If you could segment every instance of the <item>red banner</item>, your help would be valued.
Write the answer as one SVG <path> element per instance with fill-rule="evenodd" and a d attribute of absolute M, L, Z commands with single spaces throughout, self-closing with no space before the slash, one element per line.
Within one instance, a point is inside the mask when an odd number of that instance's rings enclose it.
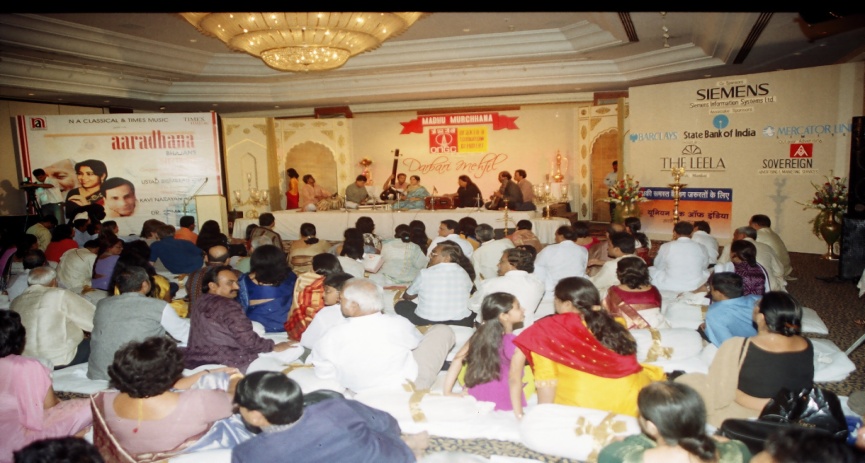
<path fill-rule="evenodd" d="M 515 123 L 517 117 L 511 117 L 494 113 L 472 113 L 468 114 L 437 115 L 422 116 L 407 122 L 400 123 L 403 127 L 401 134 L 422 133 L 425 127 L 438 126 L 471 125 L 488 124 L 492 126 L 494 130 L 500 130 L 504 129 L 513 130 L 519 130 Z"/>

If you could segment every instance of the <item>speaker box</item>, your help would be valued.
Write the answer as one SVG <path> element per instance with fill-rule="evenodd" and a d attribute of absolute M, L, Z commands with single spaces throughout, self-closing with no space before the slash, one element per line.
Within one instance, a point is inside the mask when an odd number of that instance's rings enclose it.
<path fill-rule="evenodd" d="M 849 185 L 848 210 L 846 216 L 854 218 L 865 218 L 865 117 L 854 117 L 852 121 L 851 140 L 850 170 L 848 178 Z"/>
<path fill-rule="evenodd" d="M 865 218 L 853 218 L 845 216 L 843 220 L 843 225 L 841 243 L 841 248 L 839 262 L 839 275 L 841 279 L 855 280 L 859 280 L 865 269 Z"/>

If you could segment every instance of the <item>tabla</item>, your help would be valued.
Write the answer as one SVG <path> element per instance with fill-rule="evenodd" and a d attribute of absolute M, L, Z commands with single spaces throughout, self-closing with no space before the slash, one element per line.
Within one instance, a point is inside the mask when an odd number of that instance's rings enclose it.
<path fill-rule="evenodd" d="M 337 196 L 338 197 L 333 197 L 322 199 L 316 204 L 317 211 L 323 211 L 343 209 L 344 205 L 344 201 L 345 201 L 343 197 Z"/>

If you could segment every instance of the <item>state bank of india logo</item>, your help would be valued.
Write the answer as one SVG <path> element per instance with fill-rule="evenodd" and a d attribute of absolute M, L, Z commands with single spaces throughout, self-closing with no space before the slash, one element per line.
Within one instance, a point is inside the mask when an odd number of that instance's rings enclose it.
<path fill-rule="evenodd" d="M 762 131 L 763 134 L 768 137 L 773 137 L 776 135 L 776 131 L 774 127 L 772 126 L 766 126 Z"/>

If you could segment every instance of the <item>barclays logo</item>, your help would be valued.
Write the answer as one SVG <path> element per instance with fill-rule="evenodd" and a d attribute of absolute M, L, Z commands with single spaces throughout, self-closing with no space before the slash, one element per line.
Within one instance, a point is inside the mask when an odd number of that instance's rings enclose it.
<path fill-rule="evenodd" d="M 632 143 L 650 141 L 661 141 L 678 140 L 678 132 L 672 131 L 674 132 L 658 132 L 636 133 L 632 133 L 628 137 Z"/>

